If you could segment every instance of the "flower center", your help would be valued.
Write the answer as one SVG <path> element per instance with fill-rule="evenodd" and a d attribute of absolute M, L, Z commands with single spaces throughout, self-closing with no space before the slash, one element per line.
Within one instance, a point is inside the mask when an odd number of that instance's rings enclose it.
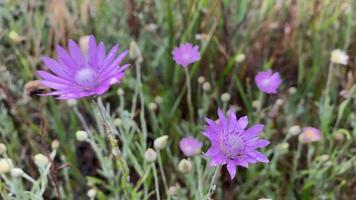
<path fill-rule="evenodd" d="M 238 154 L 240 150 L 243 145 L 243 139 L 238 135 L 232 134 L 227 136 L 223 139 L 223 140 L 221 144 L 221 150 L 227 157 L 232 158 L 236 157 Z"/>
<path fill-rule="evenodd" d="M 270 84 L 270 80 L 269 79 L 265 79 L 262 81 L 262 85 L 267 86 Z"/>
<path fill-rule="evenodd" d="M 184 60 L 188 60 L 190 58 L 190 54 L 188 53 L 183 53 L 182 57 Z"/>
<path fill-rule="evenodd" d="M 75 75 L 75 81 L 85 89 L 91 89 L 96 83 L 95 84 L 96 75 L 97 75 L 95 71 L 92 69 L 88 67 L 87 67 L 79 70 Z"/>

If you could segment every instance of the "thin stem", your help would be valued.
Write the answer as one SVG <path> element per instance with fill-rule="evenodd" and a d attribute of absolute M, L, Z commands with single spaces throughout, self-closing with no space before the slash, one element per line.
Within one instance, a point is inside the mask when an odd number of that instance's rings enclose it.
<path fill-rule="evenodd" d="M 192 122 L 194 122 L 193 103 L 192 105 L 191 87 L 190 79 L 189 75 L 188 68 L 185 67 L 184 70 L 186 78 L 187 92 L 187 101 L 189 109 L 189 114 L 191 123 Z"/>
<path fill-rule="evenodd" d="M 156 152 L 158 153 L 158 160 L 160 172 L 161 173 L 164 186 L 166 194 L 168 194 L 168 187 L 166 178 L 163 168 L 162 161 L 160 153 L 160 151 Z"/>
<path fill-rule="evenodd" d="M 221 168 L 221 166 L 217 166 L 219 167 L 216 167 L 216 169 L 212 177 L 208 193 L 207 198 L 208 200 L 211 199 L 211 196 L 215 190 L 215 188 L 214 188 L 217 177 L 218 174 Z"/>
<path fill-rule="evenodd" d="M 335 64 L 331 63 L 330 62 L 329 67 L 327 80 L 325 92 L 325 96 L 328 96 L 329 94 L 331 85 L 333 72 L 334 66 L 334 65 Z"/>
<path fill-rule="evenodd" d="M 157 200 L 160 200 L 159 186 L 158 181 L 157 170 L 155 164 L 156 163 L 152 163 L 153 174 L 154 174 L 155 187 Z"/>

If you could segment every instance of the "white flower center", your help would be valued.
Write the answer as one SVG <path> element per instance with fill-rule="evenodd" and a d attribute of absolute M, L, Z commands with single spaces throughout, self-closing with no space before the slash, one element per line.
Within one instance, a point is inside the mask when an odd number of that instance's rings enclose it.
<path fill-rule="evenodd" d="M 227 136 L 223 139 L 223 140 L 220 147 L 222 152 L 228 157 L 231 158 L 236 157 L 236 156 L 239 152 L 240 148 L 243 147 L 244 143 L 243 139 L 239 136 L 237 135 L 231 134 Z"/>
<path fill-rule="evenodd" d="M 79 70 L 75 75 L 75 79 L 78 84 L 82 86 L 86 89 L 88 89 L 92 88 L 95 84 L 96 75 L 97 75 L 95 71 L 92 69 L 88 67 L 87 67 Z"/>
<path fill-rule="evenodd" d="M 263 80 L 262 81 L 262 85 L 264 86 L 268 86 L 270 83 L 270 79 L 265 79 Z"/>
<path fill-rule="evenodd" d="M 190 54 L 188 53 L 183 53 L 182 57 L 184 60 L 188 60 L 190 58 Z"/>

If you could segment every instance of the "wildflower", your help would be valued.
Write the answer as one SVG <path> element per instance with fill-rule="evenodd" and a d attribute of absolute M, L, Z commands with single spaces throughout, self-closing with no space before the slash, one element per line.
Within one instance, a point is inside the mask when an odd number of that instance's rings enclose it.
<path fill-rule="evenodd" d="M 299 125 L 294 125 L 290 127 L 288 131 L 289 134 L 294 135 L 298 135 L 301 131 L 301 129 Z"/>
<path fill-rule="evenodd" d="M 186 159 L 183 159 L 179 162 L 178 167 L 179 171 L 185 174 L 186 173 L 190 172 L 192 169 L 192 165 L 191 161 L 190 161 Z"/>
<path fill-rule="evenodd" d="M 48 165 L 49 164 L 49 160 L 48 157 L 42 154 L 36 154 L 34 157 L 34 161 L 37 166 L 39 167 L 43 167 Z"/>
<path fill-rule="evenodd" d="M 4 174 L 10 172 L 10 171 L 13 167 L 13 164 L 11 159 L 7 158 L 1 158 L 0 161 L 0 174 Z"/>
<path fill-rule="evenodd" d="M 7 148 L 5 144 L 1 143 L 0 144 L 0 155 L 6 153 Z"/>
<path fill-rule="evenodd" d="M 90 199 L 94 199 L 96 195 L 97 192 L 96 189 L 92 188 L 87 191 L 87 195 Z"/>
<path fill-rule="evenodd" d="M 299 140 L 303 143 L 310 143 L 318 141 L 321 139 L 320 131 L 317 129 L 313 127 L 308 127 L 304 128 L 302 133 L 299 136 Z"/>
<path fill-rule="evenodd" d="M 152 148 L 148 148 L 145 153 L 144 155 L 145 159 L 149 162 L 154 162 L 157 158 L 157 154 Z"/>
<path fill-rule="evenodd" d="M 205 77 L 203 76 L 199 76 L 198 78 L 198 82 L 199 84 L 203 84 L 205 81 Z"/>
<path fill-rule="evenodd" d="M 87 96 L 100 95 L 106 92 L 112 84 L 118 83 L 124 76 L 124 70 L 129 67 L 128 63 L 120 67 L 118 66 L 127 54 L 127 50 L 115 57 L 118 51 L 118 45 L 116 45 L 106 54 L 104 45 L 102 42 L 97 45 L 94 36 L 90 36 L 88 54 L 84 56 L 79 47 L 74 41 L 70 40 L 68 46 L 70 47 L 68 52 L 60 46 L 57 46 L 58 59 L 56 60 L 44 56 L 43 61 L 48 68 L 53 72 L 53 74 L 43 71 L 37 71 L 37 74 L 42 78 L 41 83 L 43 85 L 56 90 L 56 91 L 45 94 L 46 96 L 50 95 L 57 96 L 58 99 L 78 99 Z"/>
<path fill-rule="evenodd" d="M 339 49 L 336 49 L 331 52 L 330 62 L 331 61 L 333 63 L 345 65 L 349 64 L 348 63 L 349 56 L 343 51 Z"/>
<path fill-rule="evenodd" d="M 267 140 L 259 139 L 258 135 L 262 132 L 264 125 L 260 124 L 256 124 L 250 128 L 246 129 L 248 122 L 247 116 L 242 117 L 237 120 L 235 113 L 230 109 L 227 116 L 224 115 L 223 111 L 219 109 L 218 112 L 219 120 L 216 122 L 210 119 L 206 118 L 206 122 L 207 124 L 203 133 L 211 142 L 211 146 L 205 154 L 206 156 L 211 158 L 210 166 L 226 165 L 232 180 L 236 174 L 236 166 L 239 165 L 244 167 L 248 167 L 248 163 L 254 164 L 258 162 L 268 163 L 269 161 L 265 155 L 255 149 L 264 147 L 271 143 Z"/>
<path fill-rule="evenodd" d="M 88 136 L 89 134 L 85 131 L 80 130 L 76 132 L 76 139 L 81 142 L 88 140 Z"/>
<path fill-rule="evenodd" d="M 148 107 L 150 111 L 156 111 L 157 109 L 157 104 L 153 102 L 149 103 Z"/>
<path fill-rule="evenodd" d="M 261 72 L 258 73 L 255 77 L 255 81 L 260 91 L 269 94 L 273 94 L 277 93 L 277 89 L 278 89 L 282 81 L 281 82 L 280 76 L 278 72 L 272 73 L 272 71 L 270 68 L 269 70 Z"/>
<path fill-rule="evenodd" d="M 12 168 L 10 171 L 11 176 L 14 177 L 21 177 L 24 173 L 24 171 L 20 168 Z"/>
<path fill-rule="evenodd" d="M 186 156 L 190 157 L 195 155 L 199 153 L 200 153 L 202 145 L 204 145 L 199 140 L 193 137 L 189 136 L 190 137 L 186 137 L 180 140 L 179 145 L 180 149 L 183 153 Z"/>
<path fill-rule="evenodd" d="M 184 68 L 188 67 L 188 65 L 197 61 L 201 59 L 200 58 L 199 46 L 193 46 L 193 45 L 189 43 L 185 43 L 183 44 L 182 44 L 178 47 L 174 48 L 174 49 L 172 52 L 173 58 L 178 65 L 182 65 Z"/>
<path fill-rule="evenodd" d="M 164 136 L 161 136 L 154 140 L 154 145 L 155 149 L 159 150 L 164 149 L 167 145 L 168 136 L 166 135 L 162 135 Z"/>
<path fill-rule="evenodd" d="M 202 87 L 205 92 L 206 90 L 206 92 L 211 90 L 211 86 L 209 82 L 205 82 Z"/>

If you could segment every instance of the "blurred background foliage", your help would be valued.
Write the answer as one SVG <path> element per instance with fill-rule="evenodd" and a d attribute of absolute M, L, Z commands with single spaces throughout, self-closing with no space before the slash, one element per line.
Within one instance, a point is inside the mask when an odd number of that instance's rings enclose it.
<path fill-rule="evenodd" d="M 206 115 L 214 119 L 217 107 L 235 107 L 239 116 L 248 114 L 252 122 L 262 121 L 266 125 L 265 137 L 272 141 L 265 152 L 271 160 L 270 164 L 252 166 L 248 169 L 238 168 L 238 178 L 232 182 L 225 171 L 219 179 L 215 199 L 256 199 L 262 197 L 277 199 L 355 199 L 355 148 L 356 124 L 355 87 L 356 19 L 355 14 L 356 4 L 354 0 L 144 0 L 47 0 L 2 0 L 0 4 L 0 141 L 8 146 L 8 155 L 34 177 L 37 173 L 31 155 L 47 152 L 52 141 L 58 138 L 60 145 L 55 162 L 58 170 L 51 177 L 59 182 L 66 197 L 75 198 L 84 197 L 90 182 L 100 189 L 108 179 L 97 173 L 103 164 L 89 144 L 76 141 L 74 133 L 86 125 L 97 135 L 103 131 L 97 119 L 98 110 L 92 108 L 88 100 L 80 100 L 75 106 L 52 98 L 43 98 L 35 95 L 47 90 L 29 81 L 36 80 L 35 70 L 46 69 L 40 60 L 43 55 L 56 56 L 54 49 L 57 44 L 66 46 L 68 39 L 80 40 L 83 36 L 92 34 L 109 46 L 119 42 L 122 49 L 129 49 L 131 41 L 137 43 L 142 55 L 142 63 L 128 58 L 132 66 L 121 84 L 114 87 L 102 97 L 112 118 L 120 117 L 125 122 L 125 116 L 133 107 L 135 115 L 133 121 L 139 123 L 140 130 L 124 136 L 129 143 L 120 140 L 119 146 L 125 146 L 123 152 L 130 168 L 130 182 L 136 183 L 148 167 L 139 168 L 143 161 L 134 162 L 133 158 L 142 160 L 144 150 L 152 144 L 153 139 L 167 133 L 171 145 L 162 155 L 169 185 L 180 184 L 187 199 L 197 199 L 187 180 L 195 177 L 179 176 L 176 168 L 179 158 L 183 157 L 178 148 L 178 141 L 182 136 L 191 135 L 204 140 L 203 152 L 208 148 L 208 142 L 200 135 Z M 203 59 L 189 68 L 192 83 L 195 121 L 189 121 L 185 96 L 184 72 L 171 59 L 171 50 L 181 42 L 191 42 L 200 46 Z M 264 96 L 264 101 L 259 101 L 259 93 L 252 79 L 257 72 L 268 68 L 281 72 L 283 84 L 278 95 Z M 295 125 L 316 127 L 321 130 L 323 139 L 316 144 L 300 145 L 296 136 L 289 134 L 289 128 Z M 330 94 L 324 93 L 330 62 L 330 51 L 339 48 L 345 50 L 350 57 L 349 65 L 333 67 Z M 144 100 L 144 107 L 131 100 L 136 92 L 138 69 L 140 73 L 143 87 L 139 88 Z M 148 145 L 139 142 L 138 133 L 145 132 L 140 115 L 144 109 L 147 126 Z M 49 184 L 44 198 L 56 198 L 53 184 Z M 197 79 L 203 75 L 212 88 L 204 89 Z M 228 103 L 222 101 L 220 95 L 226 92 L 232 96 Z M 145 188 L 154 189 L 152 177 L 145 180 Z M 151 102 L 158 103 L 158 109 L 154 110 L 148 107 Z M 263 103 L 261 112 L 256 112 L 256 103 Z M 119 87 L 125 91 L 123 96 L 116 94 Z M 108 195 L 116 188 L 112 189 L 101 193 Z M 106 144 L 104 139 L 100 147 L 104 148 Z M 156 196 L 144 195 L 152 200 Z M 80 122 L 79 114 L 85 119 Z M 157 102 L 157 96 L 163 100 Z"/>

